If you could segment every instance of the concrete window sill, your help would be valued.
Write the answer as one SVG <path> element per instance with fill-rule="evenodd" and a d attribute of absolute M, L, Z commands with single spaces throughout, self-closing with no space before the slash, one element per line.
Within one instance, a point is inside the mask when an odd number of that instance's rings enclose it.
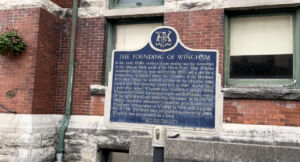
<path fill-rule="evenodd" d="M 106 87 L 103 85 L 90 85 L 90 95 L 104 95 L 106 90 Z"/>
<path fill-rule="evenodd" d="M 300 89 L 296 89 L 278 88 L 270 88 L 260 87 L 258 88 L 223 88 L 222 90 L 224 93 L 224 98 L 241 99 L 274 99 L 293 100 L 300 100 Z"/>

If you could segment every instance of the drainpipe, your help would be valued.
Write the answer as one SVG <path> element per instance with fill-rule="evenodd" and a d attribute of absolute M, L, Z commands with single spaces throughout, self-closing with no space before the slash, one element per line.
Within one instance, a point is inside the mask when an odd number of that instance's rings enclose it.
<path fill-rule="evenodd" d="M 72 20 L 71 42 L 70 49 L 69 67 L 68 78 L 67 98 L 66 99 L 66 113 L 63 119 L 59 133 L 57 156 L 57 162 L 62 162 L 63 156 L 64 151 L 65 151 L 64 147 L 64 143 L 65 133 L 69 123 L 72 109 L 71 107 L 72 105 L 72 100 L 73 82 L 74 76 L 75 56 L 76 36 L 77 30 L 78 10 L 78 0 L 73 0 Z"/>

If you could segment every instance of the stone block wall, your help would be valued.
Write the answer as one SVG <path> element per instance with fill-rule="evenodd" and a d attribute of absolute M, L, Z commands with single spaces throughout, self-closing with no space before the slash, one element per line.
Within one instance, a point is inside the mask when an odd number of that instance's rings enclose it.
<path fill-rule="evenodd" d="M 22 114 L 18 115 L 10 114 L 0 114 L 0 123 L 1 121 L 0 130 L 0 161 L 7 162 L 15 162 L 19 161 L 26 162 L 34 162 L 51 161 L 55 161 L 57 136 L 56 129 L 57 125 L 57 121 L 60 120 L 61 116 L 41 115 L 34 115 Z"/>
<path fill-rule="evenodd" d="M 167 138 L 164 156 L 166 161 L 173 162 L 210 161 L 280 161 L 289 162 L 298 161 L 300 150 L 300 130 L 296 127 L 289 127 L 262 125 L 230 124 L 225 123 L 219 133 L 209 135 L 202 133 L 189 133 L 185 134 L 177 131 L 176 132 L 168 131 L 167 136 L 179 133 L 179 136 L 175 138 Z M 129 151 L 129 158 L 131 162 L 147 162 L 153 161 L 153 152 L 151 130 L 123 130 L 104 127 L 104 117 L 100 116 L 94 116 L 72 115 L 68 131 L 66 134 L 66 146 L 65 161 L 91 161 L 95 162 L 101 160 L 101 150 Z"/>
<path fill-rule="evenodd" d="M 60 7 L 65 8 L 72 8 L 73 6 L 73 0 L 50 0 L 53 2 L 60 6 Z M 79 4 L 80 4 L 80 0 L 79 0 Z"/>
<path fill-rule="evenodd" d="M 166 147 L 164 149 L 164 161 L 169 162 L 185 162 L 208 161 L 229 161 L 267 161 L 296 162 L 300 157 L 299 155 L 300 149 L 296 147 L 279 147 L 267 145 L 251 144 L 243 144 L 224 142 L 209 141 L 195 140 L 189 140 L 167 139 L 166 143 Z M 153 157 L 153 151 L 152 147 L 146 147 L 142 144 L 151 145 L 151 138 L 139 137 L 133 137 L 130 149 L 131 154 L 130 159 L 131 162 L 152 162 Z"/>

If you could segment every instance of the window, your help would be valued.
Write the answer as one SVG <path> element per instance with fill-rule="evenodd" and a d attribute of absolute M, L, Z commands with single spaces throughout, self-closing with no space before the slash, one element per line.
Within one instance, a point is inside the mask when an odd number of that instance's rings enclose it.
<path fill-rule="evenodd" d="M 235 12 L 227 15 L 226 17 L 225 30 L 225 64 L 224 71 L 225 86 L 229 87 L 234 86 L 240 87 L 267 86 L 279 86 L 294 87 L 297 79 L 299 71 L 295 71 L 299 68 L 299 45 L 296 43 L 299 42 L 299 28 L 299 12 L 293 9 L 288 9 L 290 10 L 273 13 L 266 12 L 264 13 L 239 13 Z"/>
<path fill-rule="evenodd" d="M 159 18 L 152 18 L 149 20 L 143 20 L 145 19 L 139 20 L 122 20 L 115 22 L 110 23 L 109 25 L 107 51 L 106 66 L 106 70 L 105 83 L 107 86 L 108 82 L 108 72 L 110 71 L 111 67 L 111 63 L 112 51 L 115 49 L 126 50 L 130 49 L 131 50 L 136 50 L 141 48 L 145 46 L 149 40 L 151 32 L 157 27 L 162 26 L 162 18 L 158 17 Z"/>
<path fill-rule="evenodd" d="M 115 34 L 116 41 L 115 43 L 116 49 L 129 49 L 133 50 L 138 49 L 144 47 L 147 43 L 149 41 L 151 32 L 157 27 L 161 26 L 163 24 L 159 23 L 148 23 L 146 24 L 126 24 L 116 25 L 116 36 Z"/>
<path fill-rule="evenodd" d="M 102 149 L 100 150 L 101 158 L 100 162 L 129 162 L 129 155 L 128 151 L 118 151 L 106 149 Z"/>
<path fill-rule="evenodd" d="M 163 0 L 110 0 L 110 8 L 116 8 L 131 7 L 135 7 L 152 6 L 163 5 Z"/>

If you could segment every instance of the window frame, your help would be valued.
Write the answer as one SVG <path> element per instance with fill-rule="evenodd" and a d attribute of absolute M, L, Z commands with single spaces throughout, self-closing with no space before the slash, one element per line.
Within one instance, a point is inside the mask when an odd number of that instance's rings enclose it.
<path fill-rule="evenodd" d="M 231 11 L 225 13 L 225 25 L 224 36 L 225 34 L 224 43 L 224 87 L 264 87 L 275 87 L 296 88 L 300 88 L 298 82 L 296 81 L 300 81 L 300 77 L 298 69 L 300 69 L 300 8 L 286 8 L 284 9 L 271 9 L 265 10 Z M 230 79 L 230 41 L 229 37 L 230 31 L 230 18 L 234 18 L 266 16 L 285 15 L 283 14 L 288 14 L 292 15 L 293 19 L 293 75 L 293 79 Z"/>
<path fill-rule="evenodd" d="M 134 8 L 143 7 L 156 6 L 160 6 L 164 5 L 164 0 L 160 0 L 160 2 L 152 2 L 144 3 L 140 6 L 139 7 L 136 3 L 124 4 L 116 4 L 116 1 L 118 0 L 109 0 L 109 9 L 127 8 Z"/>
<path fill-rule="evenodd" d="M 138 18 L 124 19 L 120 19 L 110 20 L 108 21 L 107 38 L 107 45 L 106 56 L 105 75 L 105 86 L 108 86 L 108 76 L 111 69 L 112 53 L 115 48 L 115 43 L 116 34 L 115 36 L 116 30 L 116 26 L 118 25 L 133 24 L 137 24 L 156 23 L 164 23 L 163 18 L 162 16 L 159 16 L 155 17 Z"/>

